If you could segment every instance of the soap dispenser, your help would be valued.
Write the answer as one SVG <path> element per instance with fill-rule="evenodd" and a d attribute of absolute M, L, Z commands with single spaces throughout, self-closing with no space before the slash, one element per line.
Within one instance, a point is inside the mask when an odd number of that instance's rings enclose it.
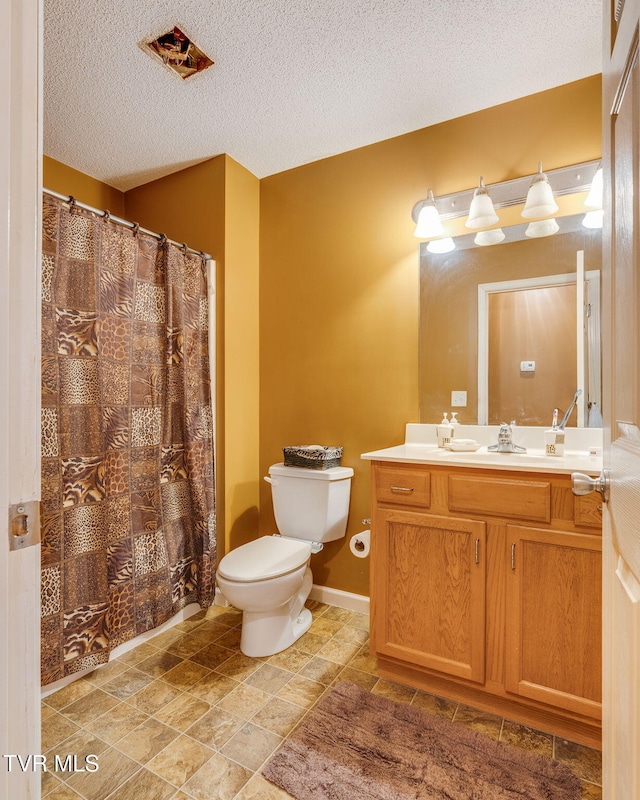
<path fill-rule="evenodd" d="M 453 430 L 452 433 L 452 438 L 455 437 L 458 432 L 458 428 L 460 424 L 457 418 L 458 412 L 451 412 L 451 419 L 450 424 Z"/>
<path fill-rule="evenodd" d="M 443 415 L 443 419 L 441 423 L 436 426 L 436 431 L 438 447 L 445 448 L 450 443 L 454 433 L 454 428 L 448 418 L 446 411 Z"/>

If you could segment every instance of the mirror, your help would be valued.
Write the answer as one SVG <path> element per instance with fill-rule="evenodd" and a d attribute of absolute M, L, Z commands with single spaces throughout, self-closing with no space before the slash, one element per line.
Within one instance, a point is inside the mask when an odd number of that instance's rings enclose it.
<path fill-rule="evenodd" d="M 568 422 L 568 426 L 598 424 L 601 409 L 599 304 L 601 260 L 601 230 L 583 227 L 584 213 L 558 218 L 559 232 L 551 236 L 532 239 L 525 236 L 526 223 L 505 228 L 505 242 L 480 248 L 473 243 L 475 234 L 455 237 L 456 250 L 443 254 L 431 254 L 423 243 L 420 258 L 420 422 L 439 422 L 444 411 L 452 411 L 452 392 L 466 392 L 466 406 L 453 406 L 462 424 L 494 424 L 515 419 L 516 424 L 550 426 L 554 407 L 560 409 L 560 418 L 571 402 L 577 387 L 583 389 L 579 404 Z"/>

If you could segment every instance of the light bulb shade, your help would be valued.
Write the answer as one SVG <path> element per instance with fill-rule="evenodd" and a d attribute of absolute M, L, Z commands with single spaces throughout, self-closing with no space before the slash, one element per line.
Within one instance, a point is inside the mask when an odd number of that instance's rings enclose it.
<path fill-rule="evenodd" d="M 453 240 L 450 236 L 445 238 L 435 239 L 431 241 L 427 244 L 427 249 L 430 253 L 434 253 L 438 254 L 450 252 L 456 248 Z"/>
<path fill-rule="evenodd" d="M 534 221 L 528 225 L 525 231 L 525 235 L 531 238 L 539 238 L 555 234 L 559 230 L 559 226 L 556 220 L 552 218 L 552 219 Z"/>
<path fill-rule="evenodd" d="M 475 230 L 491 226 L 497 222 L 499 218 L 496 213 L 491 199 L 481 177 L 479 186 L 475 191 L 470 206 L 468 218 L 465 224 L 467 227 Z"/>
<path fill-rule="evenodd" d="M 435 204 L 427 200 L 420 210 L 414 234 L 415 237 L 425 239 L 444 235 L 444 230 L 440 220 L 440 216 Z"/>
<path fill-rule="evenodd" d="M 583 226 L 590 229 L 597 229 L 603 227 L 603 209 L 596 209 L 586 213 L 584 218 L 582 222 Z"/>
<path fill-rule="evenodd" d="M 603 171 L 601 166 L 595 173 L 588 195 L 583 204 L 588 208 L 601 209 L 603 205 Z"/>
<path fill-rule="evenodd" d="M 553 214 L 558 210 L 558 206 L 555 201 L 552 189 L 545 174 L 542 171 L 541 163 L 540 162 L 538 172 L 534 178 L 528 192 L 525 206 L 521 214 L 525 219 L 535 219 Z"/>
<path fill-rule="evenodd" d="M 478 232 L 474 239 L 474 243 L 479 246 L 488 246 L 501 243 L 505 238 L 505 232 L 500 228 Z"/>

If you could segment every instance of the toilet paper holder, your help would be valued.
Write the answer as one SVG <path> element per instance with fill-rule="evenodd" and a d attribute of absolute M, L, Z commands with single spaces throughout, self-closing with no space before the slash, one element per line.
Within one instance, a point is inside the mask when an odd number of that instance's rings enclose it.
<path fill-rule="evenodd" d="M 365 549 L 365 543 L 356 537 L 356 541 L 354 543 L 354 548 L 359 552 L 363 552 Z M 371 518 L 365 518 L 360 521 L 364 525 L 371 525 Z"/>

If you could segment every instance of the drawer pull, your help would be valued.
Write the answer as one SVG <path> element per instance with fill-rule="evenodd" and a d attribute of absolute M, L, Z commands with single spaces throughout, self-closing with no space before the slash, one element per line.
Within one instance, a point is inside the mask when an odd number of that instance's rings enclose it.
<path fill-rule="evenodd" d="M 475 540 L 475 564 L 479 564 L 479 547 L 480 541 L 477 537 Z"/>
<path fill-rule="evenodd" d="M 516 567 L 515 562 L 515 556 L 516 544 L 512 542 L 511 549 L 511 569 L 514 571 Z"/>
<path fill-rule="evenodd" d="M 403 492 L 410 493 L 414 491 L 413 487 L 404 487 L 391 485 L 390 488 L 391 491 Z"/>

